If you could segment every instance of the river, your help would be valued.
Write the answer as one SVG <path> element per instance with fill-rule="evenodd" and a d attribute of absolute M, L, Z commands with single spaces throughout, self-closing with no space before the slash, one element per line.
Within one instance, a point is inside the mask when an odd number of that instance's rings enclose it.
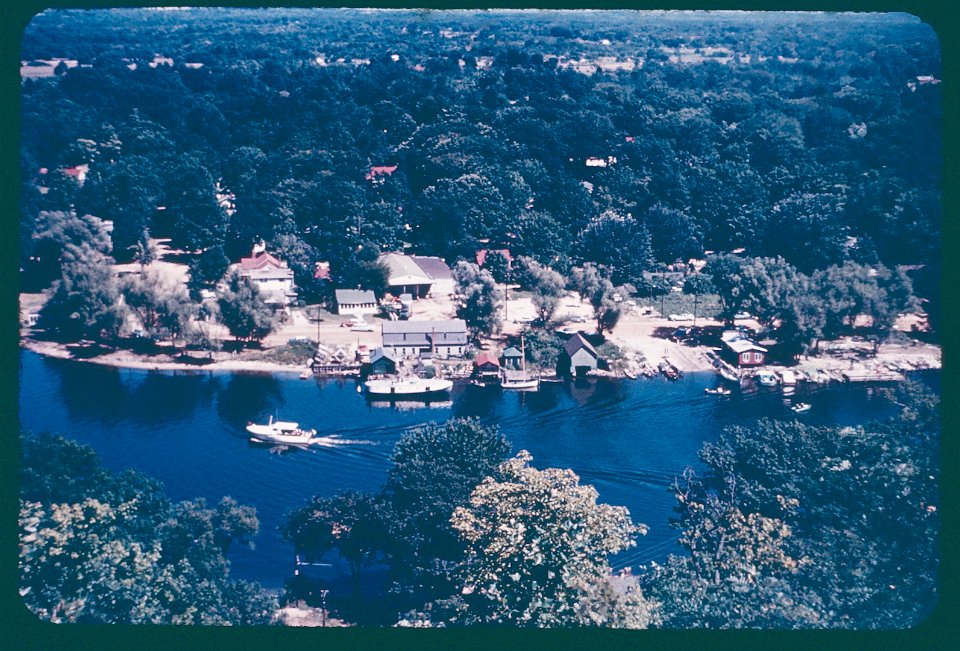
<path fill-rule="evenodd" d="M 161 480 L 171 500 L 205 498 L 213 504 L 226 494 L 256 509 L 262 527 L 254 549 L 231 550 L 232 575 L 278 589 L 293 573 L 293 549 L 276 533 L 285 513 L 317 495 L 331 496 L 341 488 L 376 491 L 384 484 L 393 447 L 402 434 L 416 425 L 467 416 L 498 425 L 516 450 L 529 450 L 535 467 L 568 467 L 599 491 L 600 501 L 628 507 L 634 521 L 648 524 L 649 530 L 636 547 L 613 558 L 615 568 L 661 559 L 676 549 L 676 532 L 667 524 L 675 501 L 668 489 L 674 477 L 693 464 L 703 442 L 715 440 L 725 426 L 749 424 L 762 417 L 793 418 L 778 390 L 772 388 L 720 397 L 704 394 L 704 388 L 718 384 L 713 373 L 693 373 L 674 383 L 659 377 L 632 381 L 591 380 L 581 384 L 546 384 L 536 393 L 486 393 L 461 384 L 454 387 L 449 401 L 427 407 L 420 403 L 398 406 L 371 404 L 357 392 L 355 381 L 303 381 L 294 375 L 242 374 L 227 372 L 129 370 L 43 357 L 30 351 L 21 351 L 19 403 L 22 429 L 29 432 L 52 432 L 94 447 L 104 467 L 114 470 L 132 468 Z M 836 385 L 797 392 L 814 407 L 800 418 L 811 424 L 854 424 L 891 416 L 893 410 L 875 389 L 862 385 Z M 341 439 L 337 445 L 278 455 L 248 442 L 243 428 L 248 421 L 265 421 L 271 413 Z M 924 380 L 938 386 L 938 373 L 925 373 Z"/>

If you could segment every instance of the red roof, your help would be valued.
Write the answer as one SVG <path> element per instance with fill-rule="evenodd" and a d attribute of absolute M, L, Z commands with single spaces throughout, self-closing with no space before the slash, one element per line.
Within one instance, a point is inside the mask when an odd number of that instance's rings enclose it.
<path fill-rule="evenodd" d="M 241 269 L 246 270 L 261 269 L 268 266 L 272 266 L 276 268 L 281 268 L 282 264 L 279 260 L 268 253 L 262 252 L 255 257 L 241 258 Z"/>
<path fill-rule="evenodd" d="M 478 367 L 482 366 L 486 364 L 491 364 L 498 367 L 500 366 L 500 362 L 494 354 L 485 351 L 481 353 L 476 357 L 474 361 L 474 365 Z"/>
<path fill-rule="evenodd" d="M 330 262 L 316 262 L 315 267 L 314 278 L 320 280 L 332 280 L 330 273 Z"/>
<path fill-rule="evenodd" d="M 508 263 L 512 262 L 512 257 L 508 249 L 499 249 L 493 250 L 481 249 L 476 252 L 476 258 L 478 266 L 483 266 L 486 260 L 488 253 L 499 253 L 506 259 Z"/>
<path fill-rule="evenodd" d="M 83 171 L 77 167 L 69 167 L 71 168 L 66 168 L 62 170 L 65 175 L 75 177 L 79 177 Z"/>
<path fill-rule="evenodd" d="M 378 176 L 384 175 L 389 176 L 396 170 L 398 166 L 395 165 L 391 166 L 375 166 L 371 167 L 369 173 L 365 176 L 366 180 L 372 180 Z"/>

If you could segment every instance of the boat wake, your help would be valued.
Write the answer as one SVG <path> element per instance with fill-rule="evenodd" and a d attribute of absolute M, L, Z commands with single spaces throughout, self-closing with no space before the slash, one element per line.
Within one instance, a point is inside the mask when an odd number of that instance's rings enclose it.
<path fill-rule="evenodd" d="M 353 439 L 345 439 L 341 438 L 337 435 L 331 435 L 327 436 L 312 437 L 309 444 L 316 445 L 323 447 L 334 447 L 346 445 L 375 445 L 376 441 Z"/>

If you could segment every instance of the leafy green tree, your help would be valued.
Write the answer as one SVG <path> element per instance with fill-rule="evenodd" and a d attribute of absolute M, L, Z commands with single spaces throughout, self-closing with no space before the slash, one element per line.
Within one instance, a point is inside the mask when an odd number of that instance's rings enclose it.
<path fill-rule="evenodd" d="M 467 504 L 471 492 L 484 478 L 493 474 L 510 450 L 510 444 L 496 427 L 484 426 L 475 420 L 455 419 L 441 425 L 432 424 L 419 427 L 404 435 L 395 447 L 384 493 L 392 510 L 390 541 L 388 559 L 397 589 L 409 592 L 418 603 L 450 594 L 453 568 L 463 557 L 463 549 L 450 525 L 450 518 L 456 508 Z"/>
<path fill-rule="evenodd" d="M 646 526 L 633 524 L 626 509 L 597 503 L 597 491 L 591 486 L 580 486 L 578 477 L 569 470 L 531 468 L 529 453 L 524 451 L 501 464 L 495 477 L 489 477 L 473 490 L 468 506 L 456 508 L 450 521 L 468 548 L 462 571 L 463 600 L 467 607 L 459 619 L 465 623 L 503 624 L 538 627 L 630 625 L 641 629 L 656 621 L 656 604 L 636 592 L 629 596 L 614 594 L 607 556 L 635 545 L 634 536 L 646 532 Z M 607 598 L 597 598 L 599 593 L 605 593 Z"/>
<path fill-rule="evenodd" d="M 496 282 L 501 283 L 506 283 L 511 281 L 511 262 L 504 254 L 499 251 L 488 251 L 482 267 L 491 273 Z"/>
<path fill-rule="evenodd" d="M 379 497 L 346 489 L 331 498 L 314 497 L 310 503 L 289 513 L 282 528 L 284 539 L 292 542 L 297 550 L 309 560 L 317 560 L 336 548 L 339 556 L 348 562 L 354 596 L 359 598 L 363 571 L 375 563 L 385 542 L 388 523 L 384 519 L 382 501 Z"/>
<path fill-rule="evenodd" d="M 69 340 L 88 338 L 98 340 L 105 336 L 112 339 L 118 335 L 124 319 L 124 308 L 120 300 L 119 283 L 111 266 L 114 260 L 85 244 L 69 245 L 61 255 L 61 278 L 55 283 L 53 294 L 40 312 L 40 326 Z"/>
<path fill-rule="evenodd" d="M 234 269 L 227 274 L 222 281 L 223 287 L 217 291 L 217 301 L 220 319 L 237 341 L 259 341 L 271 333 L 276 326 L 271 309 L 259 294 L 259 290 L 240 274 L 238 269 Z"/>
<path fill-rule="evenodd" d="M 188 265 L 189 277 L 187 284 L 190 294 L 194 301 L 200 301 L 200 289 L 211 289 L 217 281 L 223 277 L 229 266 L 230 262 L 221 246 L 214 246 L 203 251 L 197 256 L 190 260 Z"/>
<path fill-rule="evenodd" d="M 460 260 L 454 268 L 453 275 L 457 300 L 457 316 L 465 320 L 475 338 L 483 334 L 488 335 L 499 330 L 501 323 L 500 309 L 502 301 L 494 279 L 489 271 L 480 269 L 476 264 Z"/>
<path fill-rule="evenodd" d="M 663 568 L 653 568 L 646 590 L 664 602 L 664 625 L 682 627 L 762 627 L 899 628 L 915 624 L 931 611 L 937 599 L 936 576 L 939 563 L 939 410 L 937 398 L 925 387 L 908 382 L 886 396 L 900 408 L 898 417 L 860 427 L 816 427 L 796 422 L 760 421 L 756 426 L 729 428 L 716 443 L 706 444 L 700 454 L 708 472 L 676 485 L 681 542 L 690 552 L 688 557 L 670 559 Z"/>
<path fill-rule="evenodd" d="M 146 272 L 140 276 L 129 276 L 123 284 L 122 291 L 125 305 L 135 314 L 147 335 L 157 339 L 169 339 L 176 345 L 177 340 L 189 334 L 196 311 L 195 304 L 191 301 L 186 286 L 174 279 L 167 278 L 156 272 Z"/>
<path fill-rule="evenodd" d="M 131 623 L 241 625 L 270 623 L 277 608 L 276 599 L 255 584 L 229 579 L 229 563 L 225 557 L 232 541 L 243 541 L 256 534 L 258 525 L 254 510 L 226 497 L 212 510 L 201 500 L 170 505 L 157 482 L 131 471 L 117 475 L 101 468 L 90 448 L 48 435 L 38 437 L 24 436 L 20 513 L 20 593 L 27 607 L 43 619 L 56 622 L 127 624 Z"/>
<path fill-rule="evenodd" d="M 529 258 L 524 260 L 525 276 L 526 285 L 533 291 L 532 301 L 540 323 L 546 325 L 553 317 L 559 306 L 560 300 L 564 294 L 564 279 L 560 274 L 549 267 L 541 265 L 534 260 Z"/>
<path fill-rule="evenodd" d="M 610 267 L 612 280 L 617 283 L 633 282 L 642 276 L 642 272 L 648 269 L 652 261 L 652 253 L 649 233 L 645 224 L 630 215 L 624 216 L 609 209 L 591 221 L 580 235 L 580 248 L 583 259 Z"/>

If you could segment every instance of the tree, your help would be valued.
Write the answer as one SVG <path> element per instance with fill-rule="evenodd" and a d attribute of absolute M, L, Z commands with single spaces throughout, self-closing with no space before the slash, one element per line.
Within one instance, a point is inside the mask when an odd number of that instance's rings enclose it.
<path fill-rule="evenodd" d="M 664 602 L 664 624 L 681 627 L 785 627 L 900 628 L 918 623 L 936 604 L 938 556 L 939 407 L 935 395 L 918 384 L 907 383 L 885 396 L 900 408 L 898 417 L 860 427 L 816 427 L 797 422 L 760 421 L 756 426 L 728 428 L 716 443 L 705 444 L 700 456 L 708 471 L 699 479 L 688 471 L 675 488 L 682 544 L 690 551 L 686 558 L 671 558 L 663 568 L 654 568 L 644 588 Z"/>
<path fill-rule="evenodd" d="M 616 287 L 608 280 L 604 279 L 590 299 L 597 325 L 598 334 L 611 330 L 616 326 L 622 314 L 622 300 L 628 291 L 622 287 Z M 619 301 L 615 296 L 619 297 Z"/>
<path fill-rule="evenodd" d="M 246 279 L 240 275 L 239 270 L 233 269 L 222 280 L 223 288 L 217 292 L 217 301 L 221 320 L 237 341 L 259 341 L 271 333 L 276 325 L 270 308 L 259 294 L 259 290 Z"/>
<path fill-rule="evenodd" d="M 501 252 L 497 250 L 488 251 L 482 267 L 491 273 L 496 282 L 501 283 L 508 283 L 511 279 L 511 261 Z"/>
<path fill-rule="evenodd" d="M 493 474 L 510 450 L 510 444 L 496 427 L 484 426 L 475 420 L 455 419 L 441 425 L 432 424 L 419 427 L 404 435 L 395 447 L 384 493 L 392 511 L 390 539 L 388 558 L 398 590 L 410 592 L 417 603 L 448 595 L 452 587 L 451 570 L 463 557 L 463 550 L 450 526 L 450 518 L 456 508 L 467 504 L 471 492 L 484 478 Z"/>
<path fill-rule="evenodd" d="M 146 272 L 140 276 L 129 276 L 122 288 L 125 303 L 137 317 L 147 335 L 155 339 L 170 339 L 175 346 L 179 338 L 188 335 L 196 312 L 195 304 L 191 301 L 186 286 L 174 279 L 167 278 L 156 272 Z"/>
<path fill-rule="evenodd" d="M 468 548 L 462 571 L 463 600 L 468 609 L 459 619 L 467 622 L 543 627 L 572 626 L 606 626 L 629 623 L 641 629 L 656 620 L 656 605 L 636 593 L 633 598 L 609 598 L 596 603 L 590 599 L 611 586 L 609 555 L 633 546 L 635 534 L 646 533 L 646 526 L 633 524 L 626 509 L 597 503 L 597 492 L 592 486 L 582 486 L 573 471 L 556 469 L 538 470 L 529 466 L 532 456 L 523 450 L 515 458 L 502 462 L 495 477 L 489 477 L 474 489 L 468 505 L 456 509 L 450 522 Z"/>
<path fill-rule="evenodd" d="M 383 517 L 381 499 L 375 496 L 351 490 L 343 490 L 332 498 L 315 497 L 308 505 L 297 509 L 287 515 L 282 531 L 285 540 L 292 542 L 299 553 L 304 554 L 309 561 L 319 559 L 335 548 L 340 556 L 348 562 L 354 596 L 359 597 L 363 571 L 375 562 L 384 543 L 387 524 Z"/>
<path fill-rule="evenodd" d="M 119 333 L 124 317 L 124 308 L 120 300 L 119 284 L 111 266 L 113 260 L 84 243 L 80 245 L 68 245 L 61 256 L 61 278 L 55 283 L 53 294 L 40 313 L 40 326 L 50 331 L 55 331 L 68 340 L 87 338 L 98 340 L 105 335 L 109 338 L 115 338 Z"/>
<path fill-rule="evenodd" d="M 531 258 L 525 258 L 522 263 L 525 270 L 525 281 L 527 285 L 533 292 L 532 301 L 538 317 L 539 322 L 545 325 L 550 321 L 556 312 L 564 292 L 564 279 L 560 274 L 549 267 L 541 265 Z"/>
<path fill-rule="evenodd" d="M 712 292 L 714 288 L 711 277 L 702 273 L 696 273 L 689 276 L 684 280 L 683 291 L 688 294 L 693 294 L 695 299 L 694 306 L 694 326 L 696 325 L 697 309 L 699 298 L 702 295 Z"/>
<path fill-rule="evenodd" d="M 245 625 L 270 623 L 277 608 L 276 599 L 255 584 L 229 579 L 229 562 L 224 558 L 232 541 L 244 540 L 256 534 L 258 525 L 254 510 L 226 497 L 212 510 L 202 500 L 169 504 L 158 483 L 131 470 L 118 475 L 102 469 L 90 448 L 47 435 L 21 438 L 24 456 L 20 509 L 20 592 L 27 607 L 41 618 L 54 622 Z"/>
<path fill-rule="evenodd" d="M 489 271 L 480 269 L 476 264 L 460 260 L 454 268 L 453 273 L 457 298 L 457 316 L 465 320 L 475 338 L 483 334 L 490 334 L 499 330 L 501 323 L 500 309 L 501 305 L 501 298 L 494 279 Z"/>
<path fill-rule="evenodd" d="M 583 260 L 610 267 L 611 278 L 615 283 L 633 282 L 642 276 L 642 272 L 648 269 L 652 261 L 650 235 L 645 224 L 640 222 L 630 215 L 624 216 L 609 209 L 591 221 L 580 235 L 580 249 Z"/>

